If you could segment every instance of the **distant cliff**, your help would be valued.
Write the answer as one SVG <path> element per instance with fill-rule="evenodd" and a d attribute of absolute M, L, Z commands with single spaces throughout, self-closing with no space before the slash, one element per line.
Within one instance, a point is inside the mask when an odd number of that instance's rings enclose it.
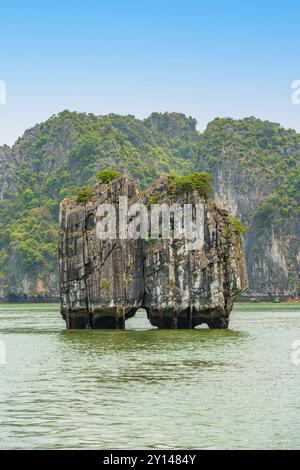
<path fill-rule="evenodd" d="M 12 148 L 5 146 L 0 148 L 0 299 L 46 299 L 58 297 L 57 245 L 58 235 L 58 203 L 67 195 L 76 193 L 77 187 L 95 184 L 95 173 L 105 168 L 111 168 L 140 180 L 142 188 L 146 188 L 160 175 L 172 172 L 180 174 L 196 171 L 207 171 L 214 176 L 215 199 L 219 206 L 227 208 L 241 219 L 249 229 L 244 239 L 249 275 L 250 291 L 254 293 L 282 292 L 300 295 L 300 230 L 299 226 L 300 136 L 292 130 L 285 130 L 276 124 L 252 118 L 237 121 L 230 119 L 217 119 L 210 123 L 204 133 L 196 131 L 196 121 L 178 113 L 154 113 L 146 120 L 139 120 L 131 116 L 103 116 L 65 111 L 27 131 Z"/>
<path fill-rule="evenodd" d="M 243 120 L 235 121 L 231 119 L 217 119 L 209 124 L 201 139 L 199 161 L 199 167 L 213 175 L 216 201 L 220 206 L 226 208 L 239 217 L 248 228 L 248 232 L 244 238 L 250 288 L 250 292 L 267 294 L 284 293 L 288 295 L 300 295 L 300 135 L 292 130 L 285 130 L 277 124 L 261 121 L 254 118 L 248 118 Z"/>
<path fill-rule="evenodd" d="M 237 229 L 226 211 L 220 210 L 213 204 L 204 199 L 202 175 L 195 175 L 191 183 L 200 181 L 200 185 L 191 184 L 189 179 L 184 180 L 162 177 L 145 193 L 141 192 L 138 182 L 123 177 L 98 185 L 90 192 L 81 193 L 81 198 L 66 199 L 61 203 L 60 222 L 60 248 L 59 253 L 60 275 L 61 311 L 68 328 L 124 328 L 126 319 L 132 317 L 139 308 L 145 308 L 151 324 L 160 328 L 192 328 L 206 322 L 210 328 L 227 328 L 234 298 L 247 287 L 247 273 L 241 239 Z M 128 198 L 128 209 L 140 201 L 149 207 L 153 204 L 165 204 L 168 208 L 175 204 L 183 210 L 184 204 L 200 204 L 203 209 L 202 226 L 197 228 L 203 232 L 203 248 L 190 250 L 187 238 L 174 238 L 174 220 L 172 237 L 167 239 L 123 239 L 117 238 L 102 240 L 97 236 L 97 207 L 109 203 L 118 208 L 120 195 Z M 117 233 L 121 223 L 118 217 L 117 222 Z"/>

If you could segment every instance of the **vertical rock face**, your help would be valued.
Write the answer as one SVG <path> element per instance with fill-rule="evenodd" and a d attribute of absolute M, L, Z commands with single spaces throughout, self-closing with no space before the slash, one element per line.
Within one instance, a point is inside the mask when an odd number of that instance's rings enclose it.
<path fill-rule="evenodd" d="M 99 184 L 95 189 L 95 195 L 85 204 L 68 199 L 62 202 L 60 209 L 61 236 L 60 243 L 60 277 L 61 311 L 68 328 L 124 328 L 126 318 L 133 316 L 138 308 L 145 308 L 152 325 L 162 328 L 192 328 L 202 323 L 207 323 L 210 328 L 227 328 L 233 299 L 247 287 L 246 266 L 240 237 L 232 225 L 228 213 L 203 200 L 193 191 L 174 197 L 168 193 L 168 178 L 161 178 L 142 196 L 137 182 L 122 177 L 107 184 Z M 176 204 L 182 208 L 186 203 L 200 204 L 203 208 L 203 219 L 204 243 L 201 249 L 190 249 L 189 241 L 184 238 L 136 240 L 118 238 L 121 222 L 118 212 L 119 196 L 127 196 L 129 209 L 135 202 L 141 202 L 148 206 L 155 200 L 156 204 Z M 116 238 L 111 240 L 99 240 L 96 229 L 98 217 L 97 208 L 104 203 L 113 203 L 117 209 Z M 171 216 L 171 226 L 174 230 L 174 221 Z"/>
<path fill-rule="evenodd" d="M 298 193 L 292 180 L 299 171 L 300 161 L 300 139 L 296 132 L 284 129 L 277 124 L 259 120 L 253 117 L 235 121 L 229 118 L 216 119 L 209 124 L 202 137 L 199 158 L 199 169 L 209 172 L 214 178 L 214 199 L 220 207 L 227 209 L 247 226 L 249 232 L 243 237 L 248 270 L 249 286 L 248 294 L 256 295 L 271 295 L 300 296 L 300 226 Z M 256 219 L 263 207 L 268 207 L 260 221 Z"/>
<path fill-rule="evenodd" d="M 6 193 L 15 191 L 16 188 L 15 183 L 14 173 L 16 166 L 16 162 L 13 156 L 12 151 L 9 146 L 2 146 L 0 149 L 0 201 L 3 200 Z"/>
<path fill-rule="evenodd" d="M 157 203 L 170 205 L 177 204 L 183 209 L 184 205 L 190 203 L 203 205 L 203 220 L 204 242 L 203 248 L 199 250 L 190 249 L 189 243 L 186 237 L 182 239 L 158 240 L 153 243 L 145 243 L 145 296 L 144 305 L 151 323 L 161 328 L 192 328 L 202 323 L 206 323 L 211 327 L 227 327 L 230 313 L 232 309 L 232 299 L 247 287 L 246 266 L 240 238 L 231 225 L 226 211 L 219 210 L 212 204 L 207 203 L 194 192 L 181 195 L 173 199 L 168 193 L 168 178 L 162 178 L 146 193 L 146 199 L 155 199 Z"/>
<path fill-rule="evenodd" d="M 248 273 L 249 278 L 255 280 L 256 291 L 265 293 L 271 295 L 275 292 L 292 295 L 300 293 L 300 219 L 297 213 L 294 213 L 294 218 L 292 214 L 288 220 L 283 221 L 266 221 L 262 228 L 258 221 L 254 221 L 246 238 L 245 251 L 247 257 Z"/>
<path fill-rule="evenodd" d="M 67 200 L 62 203 L 60 209 L 61 238 L 60 249 L 60 277 L 61 311 L 68 328 L 123 328 L 125 319 L 133 315 L 143 302 L 143 261 L 141 240 L 119 239 L 100 240 L 97 236 L 96 231 L 97 207 L 102 204 L 113 204 L 116 208 L 116 214 L 118 215 L 119 196 L 128 196 L 128 207 L 140 200 L 140 192 L 138 184 L 123 177 L 108 185 L 102 184 L 97 187 L 94 196 L 86 204 L 82 204 Z M 117 234 L 121 222 L 117 217 Z"/>

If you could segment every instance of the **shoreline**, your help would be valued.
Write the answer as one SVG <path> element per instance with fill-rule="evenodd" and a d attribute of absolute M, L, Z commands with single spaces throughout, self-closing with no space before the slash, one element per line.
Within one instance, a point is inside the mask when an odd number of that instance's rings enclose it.
<path fill-rule="evenodd" d="M 273 300 L 269 298 L 255 298 L 255 300 L 251 300 L 250 298 L 239 298 L 234 301 L 234 303 L 249 303 L 254 304 L 259 303 L 282 304 L 300 304 L 300 298 L 294 299 L 285 299 Z M 60 304 L 60 298 L 51 299 L 33 299 L 13 301 L 0 300 L 0 305 L 29 304 Z"/>

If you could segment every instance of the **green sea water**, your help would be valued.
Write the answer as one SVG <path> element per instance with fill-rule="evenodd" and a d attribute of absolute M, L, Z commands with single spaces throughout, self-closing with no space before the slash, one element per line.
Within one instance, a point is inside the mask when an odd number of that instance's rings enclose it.
<path fill-rule="evenodd" d="M 235 449 L 243 448 L 300 449 L 300 369 L 294 349 L 300 339 L 300 304 L 241 304 L 236 305 L 232 313 L 229 330 L 210 330 L 206 328 L 191 330 L 157 330 L 152 328 L 142 310 L 135 317 L 127 321 L 125 331 L 67 331 L 60 317 L 58 304 L 0 304 L 0 346 L 7 351 L 5 365 L 3 354 L 0 366 L 0 448 L 5 449 Z"/>

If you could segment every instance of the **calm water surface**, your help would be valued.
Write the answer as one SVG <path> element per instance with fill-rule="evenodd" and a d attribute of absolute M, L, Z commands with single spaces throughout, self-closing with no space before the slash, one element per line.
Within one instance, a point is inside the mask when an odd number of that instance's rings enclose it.
<path fill-rule="evenodd" d="M 284 304 L 237 304 L 231 318 L 230 331 L 215 331 L 204 329 L 173 331 L 159 331 L 151 328 L 142 310 L 136 317 L 126 322 L 127 331 L 66 331 L 57 304 L 20 305 L 0 305 L 0 339 L 6 343 L 6 365 L 0 365 L 0 447 L 10 449 L 54 449 L 67 448 L 102 449 L 259 448 L 300 449 L 300 365 L 294 365 L 291 358 L 293 341 L 300 340 L 300 305 Z"/>

